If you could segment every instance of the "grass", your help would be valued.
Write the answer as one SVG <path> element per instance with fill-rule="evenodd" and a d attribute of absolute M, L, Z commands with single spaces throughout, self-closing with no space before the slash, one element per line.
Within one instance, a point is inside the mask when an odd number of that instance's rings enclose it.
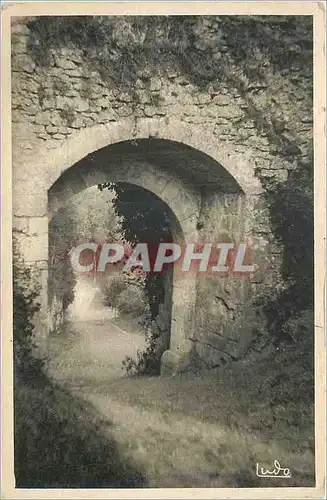
<path fill-rule="evenodd" d="M 150 487 L 265 487 L 272 486 L 267 480 L 256 477 L 255 471 L 256 461 L 267 468 L 272 468 L 275 459 L 284 467 L 291 467 L 293 478 L 275 481 L 273 486 L 311 486 L 314 484 L 314 456 L 310 442 L 310 430 L 304 427 L 295 434 L 290 423 L 281 419 L 276 423 L 277 434 L 266 432 L 264 428 L 256 429 L 256 423 L 260 418 L 264 420 L 265 416 L 261 405 L 254 409 L 243 407 L 244 398 L 240 405 L 234 394 L 227 394 L 214 378 L 195 378 L 177 377 L 173 379 L 155 378 L 141 378 L 132 380 L 116 381 L 108 386 L 85 392 L 83 396 L 114 422 L 114 433 L 125 455 L 134 459 L 146 472 Z"/>
<path fill-rule="evenodd" d="M 129 487 L 135 486 L 158 487 L 305 487 L 314 486 L 314 422 L 312 350 L 309 335 L 303 336 L 303 340 L 289 345 L 268 345 L 259 353 L 252 350 L 245 359 L 200 375 L 189 373 L 169 378 L 153 377 L 114 378 L 109 366 L 119 363 L 118 354 L 126 353 L 137 337 L 134 333 L 122 332 L 108 321 L 87 321 L 74 324 L 79 329 L 53 338 L 57 362 L 52 362 L 51 376 L 65 385 L 66 391 L 46 380 L 41 384 L 28 387 L 20 381 L 16 386 L 16 477 L 20 486 L 59 487 Z M 257 477 L 255 471 L 256 463 L 271 470 L 275 460 L 292 471 L 292 479 L 266 479 Z"/>
<path fill-rule="evenodd" d="M 270 350 L 262 355 L 261 359 L 249 359 L 235 363 L 216 372 L 198 377 L 191 374 L 169 378 L 143 377 L 112 381 L 101 386 L 84 388 L 83 398 L 92 403 L 107 418 L 114 422 L 114 434 L 125 456 L 133 458 L 146 472 L 150 487 L 266 487 L 311 486 L 315 485 L 314 466 L 314 430 L 312 390 L 312 377 L 288 353 Z M 283 466 L 292 470 L 292 479 L 275 479 L 273 484 L 266 479 L 257 477 L 255 473 L 256 463 L 272 470 L 275 459 Z"/>
<path fill-rule="evenodd" d="M 94 488 L 105 487 L 123 488 L 142 487 L 147 483 L 144 476 L 127 458 L 122 458 L 112 434 L 112 423 L 100 417 L 99 413 L 89 404 L 66 391 L 57 387 L 43 377 L 31 385 L 18 378 L 15 384 L 15 470 L 16 486 L 22 488 Z"/>
<path fill-rule="evenodd" d="M 111 323 L 112 323 L 127 332 L 132 334 L 134 333 L 140 335 L 145 335 L 145 332 L 142 328 L 138 322 L 138 317 L 134 317 L 131 315 L 118 314 L 117 316 L 111 319 Z"/>

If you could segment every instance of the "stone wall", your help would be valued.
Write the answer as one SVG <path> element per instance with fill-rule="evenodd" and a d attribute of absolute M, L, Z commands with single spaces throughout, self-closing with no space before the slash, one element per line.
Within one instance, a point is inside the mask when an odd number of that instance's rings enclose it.
<path fill-rule="evenodd" d="M 57 47 L 50 50 L 50 61 L 46 68 L 37 64 L 28 46 L 29 36 L 28 19 L 17 19 L 12 25 L 12 100 L 14 229 L 19 237 L 26 262 L 40 269 L 43 284 L 47 275 L 47 256 L 48 192 L 58 181 L 65 200 L 84 186 L 72 188 L 77 175 L 79 162 L 96 151 L 123 141 L 163 140 L 168 141 L 152 152 L 146 145 L 140 158 L 129 153 L 131 160 L 113 153 L 110 180 L 121 180 L 117 172 L 124 166 L 128 179 L 137 178 L 140 185 L 155 190 L 173 210 L 179 220 L 185 220 L 190 213 L 195 214 L 189 227 L 184 233 L 186 240 L 251 242 L 255 272 L 250 278 L 210 277 L 197 279 L 195 288 L 184 282 L 178 284 L 184 292 L 175 296 L 176 308 L 181 312 L 186 295 L 191 313 L 182 315 L 183 320 L 179 327 L 187 347 L 181 348 L 187 351 L 193 346 L 205 366 L 211 367 L 244 354 L 256 329 L 266 327 L 263 315 L 252 307 L 255 298 L 279 286 L 283 247 L 276 240 L 270 218 L 269 195 L 285 183 L 290 172 L 309 159 L 312 145 L 312 108 L 306 92 L 312 83 L 308 70 L 291 64 L 282 74 L 263 60 L 267 84 L 251 81 L 236 68 L 233 82 L 225 83 L 210 82 L 204 89 L 198 85 L 181 70 L 161 68 L 155 76 L 140 68 L 137 79 L 128 89 L 104 78 L 99 69 L 77 48 Z M 99 181 L 98 173 L 108 167 L 100 167 L 85 167 L 95 183 Z M 129 166 L 136 159 L 151 166 L 151 172 L 142 167 L 138 170 Z M 168 189 L 155 187 L 157 178 L 166 178 Z M 191 202 L 187 209 L 178 196 L 185 191 L 192 193 L 183 197 Z M 282 143 L 274 141 L 274 131 L 279 127 Z M 173 350 L 179 349 L 182 343 L 178 339 Z M 66 180 L 62 175 L 74 166 Z M 258 123 L 261 115 L 266 117 Z"/>

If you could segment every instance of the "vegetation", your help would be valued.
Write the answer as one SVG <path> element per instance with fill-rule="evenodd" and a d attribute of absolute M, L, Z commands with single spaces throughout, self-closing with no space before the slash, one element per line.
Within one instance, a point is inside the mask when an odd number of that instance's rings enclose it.
<path fill-rule="evenodd" d="M 96 241 L 100 243 L 104 241 L 111 241 L 118 237 L 116 230 L 117 223 L 114 212 L 110 204 L 112 196 L 111 191 L 100 196 L 97 189 L 89 188 L 70 199 L 68 204 L 62 206 L 54 215 L 49 224 L 49 292 L 50 306 L 54 298 L 62 305 L 63 312 L 73 302 L 76 279 L 71 264 L 69 253 L 73 247 L 80 242 L 91 241 Z"/>
<path fill-rule="evenodd" d="M 290 234 L 293 240 L 307 242 L 307 256 L 312 249 L 313 227 L 306 214 L 312 213 L 313 198 L 312 191 L 312 163 L 298 161 L 301 150 L 296 142 L 289 139 L 285 133 L 285 124 L 280 116 L 278 98 L 262 109 L 256 99 L 255 89 L 267 88 L 271 71 L 285 78 L 292 77 L 292 71 L 300 69 L 303 80 L 301 88 L 307 105 L 312 107 L 312 94 L 313 26 L 311 16 L 125 16 L 113 18 L 109 16 L 41 17 L 29 21 L 29 50 L 37 64 L 45 66 L 51 63 L 51 50 L 63 47 L 77 48 L 83 53 L 89 64 L 95 65 L 108 84 L 122 88 L 134 95 L 135 82 L 140 78 L 146 83 L 153 76 L 168 69 L 177 71 L 203 90 L 209 85 L 226 83 L 232 89 L 236 89 L 246 101 L 245 113 L 253 120 L 259 133 L 267 136 L 272 154 L 280 156 L 292 163 L 296 163 L 298 174 L 292 173 L 284 187 L 272 182 L 265 184 L 276 236 L 285 246 L 284 277 L 287 283 L 290 297 L 296 295 L 295 303 L 301 307 L 311 307 L 312 297 L 312 267 L 309 262 L 305 273 L 309 273 L 306 282 L 309 292 L 302 294 L 304 281 L 293 273 L 290 254 L 297 262 L 301 258 L 303 247 L 298 251 L 295 244 L 290 250 Z M 273 317 L 285 297 L 286 290 L 271 306 L 269 316 Z M 294 220 L 298 221 L 287 235 L 284 228 L 291 228 Z M 300 304 L 301 298 L 308 297 L 307 304 Z M 307 190 L 303 196 L 301 189 Z M 275 334 L 280 330 L 274 328 Z"/>
<path fill-rule="evenodd" d="M 159 360 L 162 352 L 158 347 L 158 339 L 167 332 L 169 337 L 170 319 L 170 311 L 163 315 L 158 313 L 163 309 L 169 309 L 169 296 L 172 292 L 167 286 L 168 269 L 160 273 L 148 273 L 145 277 L 129 280 L 130 285 L 123 290 L 120 281 L 120 293 L 117 297 L 117 306 L 121 311 L 130 312 L 134 309 L 140 316 L 141 322 L 147 334 L 146 338 L 148 346 L 145 352 L 140 352 L 136 361 L 126 357 L 125 367 L 129 373 L 135 372 L 140 373 L 159 374 L 160 370 Z M 120 231 L 123 237 L 133 247 L 139 242 L 147 242 L 148 246 L 150 265 L 153 266 L 158 244 L 162 242 L 172 242 L 173 238 L 171 230 L 173 217 L 172 212 L 164 202 L 148 191 L 133 185 L 122 183 L 117 184 L 107 183 L 98 186 L 101 192 L 105 189 L 114 189 L 116 195 L 113 199 L 113 204 L 116 214 L 120 221 Z M 141 307 L 137 306 L 136 296 L 136 285 L 142 290 Z M 163 325 L 158 332 L 158 323 Z M 113 297 L 112 293 L 107 293 L 107 297 Z M 130 286 L 134 282 L 134 291 Z M 119 285 L 116 280 L 115 286 Z"/>
<path fill-rule="evenodd" d="M 277 189 L 268 192 L 266 196 L 271 212 L 271 218 L 276 238 L 283 248 L 283 261 L 282 268 L 283 288 L 279 293 L 261 298 L 268 320 L 270 331 L 279 337 L 294 341 L 294 336 L 287 327 L 289 319 L 298 317 L 305 311 L 312 312 L 304 315 L 307 321 L 310 317 L 309 323 L 302 326 L 308 331 L 308 337 L 311 341 L 311 352 L 313 348 L 313 321 L 314 279 L 314 241 L 313 237 L 314 221 L 313 190 L 313 162 L 301 164 L 301 169 L 290 172 L 287 181 Z"/>
<path fill-rule="evenodd" d="M 226 16 L 90 16 L 54 17 L 44 16 L 31 20 L 28 25 L 30 30 L 29 49 L 38 65 L 48 66 L 51 62 L 51 49 L 66 47 L 79 48 L 84 54 L 86 59 L 94 60 L 103 76 L 120 86 L 131 88 L 142 72 L 144 79 L 166 68 L 178 69 L 200 86 L 204 86 L 213 81 L 224 81 L 235 69 L 234 65 L 244 70 L 250 79 L 256 78 L 265 79 L 264 71 L 258 61 L 265 59 L 279 71 L 290 69 L 289 61 L 309 71 L 312 64 L 312 19 L 308 16 Z"/>
<path fill-rule="evenodd" d="M 14 320 L 14 367 L 15 371 L 14 398 L 15 427 L 14 431 L 15 447 L 15 469 L 16 487 L 53 488 L 59 487 L 76 488 L 103 487 L 143 487 L 146 481 L 142 473 L 120 456 L 115 442 L 113 438 L 110 424 L 101 420 L 93 408 L 51 383 L 43 371 L 44 361 L 36 356 L 33 338 L 34 331 L 33 316 L 40 309 L 37 300 L 38 290 L 33 284 L 31 272 L 25 266 L 14 249 L 13 286 Z"/>
<path fill-rule="evenodd" d="M 74 243 L 76 236 L 75 225 L 73 215 L 66 210 L 65 207 L 61 207 L 58 211 L 52 218 L 49 224 L 49 296 L 50 306 L 54 298 L 61 304 L 64 312 L 73 301 L 74 297 L 74 289 L 76 282 L 69 257 L 69 253 Z"/>
<path fill-rule="evenodd" d="M 111 425 L 101 419 L 93 408 L 62 389 L 52 385 L 48 380 L 33 386 L 18 378 L 15 389 L 15 474 L 17 487 L 52 488 L 98 488 L 141 487 L 145 485 L 145 477 L 125 459 L 121 457 L 112 435 Z"/>
<path fill-rule="evenodd" d="M 203 90 L 224 84 L 244 98 L 246 118 L 253 120 L 259 136 L 267 138 L 269 151 L 290 167 L 287 180 L 280 182 L 265 178 L 258 168 L 257 173 L 264 186 L 275 238 L 283 248 L 282 287 L 259 298 L 258 305 L 263 306 L 268 320 L 269 338 L 255 337 L 246 358 L 218 370 L 206 387 L 205 377 L 189 382 L 184 378 L 133 380 L 130 391 L 139 405 L 142 400 L 155 412 L 163 406 L 163 429 L 178 413 L 179 405 L 184 406 L 181 411 L 190 414 L 194 424 L 194 413 L 204 424 L 203 435 L 207 438 L 206 459 L 212 466 L 212 476 L 223 482 L 222 472 L 232 463 L 240 464 L 232 479 L 232 486 L 261 486 L 262 482 L 248 474 L 262 449 L 275 459 L 276 443 L 298 456 L 298 475 L 292 478 L 297 486 L 304 481 L 314 484 L 314 466 L 310 462 L 314 454 L 313 297 L 313 161 L 309 154 L 304 156 L 301 143 L 288 137 L 281 104 L 275 95 L 264 108 L 260 104 L 260 92 L 268 87 L 273 74 L 290 81 L 295 73 L 301 74 L 301 82 L 292 82 L 293 88 L 301 88 L 305 105 L 309 110 L 312 106 L 312 73 L 313 41 L 312 18 L 308 16 L 181 16 L 107 17 L 103 16 L 51 17 L 40 16 L 29 21 L 29 50 L 37 64 L 46 67 L 52 63 L 52 50 L 67 46 L 81 51 L 90 67 L 99 71 L 104 82 L 130 93 L 136 103 L 135 83 L 140 79 L 146 87 L 153 76 L 170 69 Z M 16 479 L 19 486 L 57 486 L 84 487 L 114 485 L 144 485 L 143 476 L 120 459 L 108 425 L 101 421 L 93 410 L 42 378 L 42 360 L 34 359 L 32 342 L 33 330 L 31 318 L 38 309 L 36 289 L 24 287 L 31 275 L 14 268 L 14 298 L 15 407 Z M 158 373 L 159 362 L 158 341 L 170 324 L 165 276 L 153 273 L 140 287 L 128 284 L 120 276 L 106 283 L 108 304 L 130 313 L 146 311 L 144 324 L 149 328 L 148 349 L 135 360 L 127 358 L 124 365 L 129 373 Z M 134 245 L 139 241 L 157 242 L 171 240 L 171 213 L 149 193 L 131 186 L 104 184 L 102 190 L 115 190 L 114 207 L 123 237 Z M 174 432 L 157 435 L 156 419 L 152 437 L 148 426 L 141 428 L 135 440 L 139 446 L 142 429 L 144 447 L 153 440 L 152 452 L 158 451 L 160 457 L 152 467 L 160 475 L 162 451 L 167 446 L 167 463 L 178 462 L 176 443 L 180 421 L 176 418 Z M 196 454 L 199 435 L 186 419 L 178 444 L 185 447 L 185 463 Z M 68 222 L 63 234 L 75 233 L 94 239 L 97 228 L 90 232 L 90 224 L 99 220 L 98 216 L 79 226 L 75 217 L 61 213 Z M 66 306 L 72 299 L 71 289 L 66 289 L 66 278 L 71 273 L 64 263 L 55 259 L 65 280 L 52 283 Z M 54 219 L 52 228 L 53 248 L 65 250 L 57 224 L 59 219 Z M 212 446 L 212 434 L 206 432 L 211 418 L 220 448 Z M 68 107 L 61 113 L 67 124 L 71 122 L 74 111 Z M 222 442 L 221 427 L 225 425 L 231 429 Z M 117 392 L 120 398 L 127 396 L 119 381 Z M 82 90 L 87 98 L 92 90 L 86 83 Z M 38 96 L 40 103 L 44 101 L 44 89 L 40 87 Z M 240 448 L 240 441 L 247 431 L 248 441 Z M 145 416 L 142 406 L 138 425 Z M 57 85 L 56 92 L 64 93 L 65 89 Z M 257 449 L 257 436 L 260 432 L 262 438 Z M 292 464 L 285 452 L 285 465 Z M 307 464 L 308 478 L 303 471 L 303 464 Z M 186 439 L 184 428 L 192 429 Z M 112 222 L 106 220 L 105 227 L 112 227 Z M 110 386 L 110 398 L 115 390 Z M 234 443 L 235 429 L 239 431 Z"/>
<path fill-rule="evenodd" d="M 44 362 L 43 360 L 35 356 L 35 345 L 33 337 L 33 317 L 40 310 L 40 305 L 37 300 L 39 292 L 39 289 L 33 282 L 31 270 L 25 266 L 17 250 L 17 244 L 14 239 L 13 252 L 13 309 L 14 313 L 13 318 L 13 346 L 15 375 L 23 377 L 28 380 L 41 375 Z"/>
<path fill-rule="evenodd" d="M 123 273 L 122 271 L 109 273 L 104 278 L 102 285 L 105 297 L 104 303 L 105 305 L 116 309 L 121 313 L 133 316 L 137 319 L 143 318 L 149 314 L 149 307 L 146 293 L 145 292 L 145 279 L 143 276 L 131 273 Z"/>

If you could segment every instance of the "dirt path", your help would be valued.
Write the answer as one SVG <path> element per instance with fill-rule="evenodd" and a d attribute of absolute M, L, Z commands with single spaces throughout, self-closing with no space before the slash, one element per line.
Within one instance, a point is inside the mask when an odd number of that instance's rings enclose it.
<path fill-rule="evenodd" d="M 126 356 L 135 358 L 138 350 L 143 350 L 145 343 L 144 335 L 137 331 L 128 333 L 113 323 L 115 317 L 117 313 L 103 306 L 100 290 L 85 280 L 79 280 L 75 290 L 75 301 L 69 308 L 67 320 L 61 332 L 54 335 L 50 338 L 49 353 L 49 372 L 57 381 L 70 386 L 76 385 L 80 387 L 90 386 L 95 387 L 99 384 L 104 384 L 118 377 L 123 377 L 122 362 Z"/>
<path fill-rule="evenodd" d="M 312 481 L 311 469 L 314 458 L 310 452 L 300 453 L 288 448 L 288 444 L 263 436 L 244 426 L 234 424 L 239 417 L 233 414 L 233 406 L 220 389 L 218 381 L 213 379 L 169 378 L 146 378 L 130 379 L 123 375 L 118 362 L 128 351 L 130 355 L 140 345 L 133 335 L 128 334 L 109 322 L 102 324 L 93 321 L 84 323 L 79 322 L 74 324 L 75 337 L 65 340 L 66 346 L 57 344 L 57 357 L 51 363 L 52 376 L 75 395 L 91 403 L 103 417 L 114 424 L 111 429 L 121 453 L 135 462 L 148 478 L 149 487 L 240 487 L 269 486 L 266 479 L 257 478 L 255 474 L 256 461 L 268 468 L 278 459 L 283 466 L 292 466 L 293 479 L 278 480 L 279 486 L 300 485 L 303 480 Z"/>
<path fill-rule="evenodd" d="M 50 373 L 60 382 L 83 387 L 89 386 L 95 387 L 99 384 L 104 384 L 124 375 L 122 364 L 125 356 L 136 357 L 138 349 L 143 349 L 145 341 L 143 336 L 137 333 L 133 334 L 124 331 L 107 319 L 102 320 L 76 321 L 66 323 L 64 332 L 51 340 L 49 365 Z"/>
<path fill-rule="evenodd" d="M 255 473 L 256 461 L 270 469 L 276 459 L 284 466 L 291 466 L 293 475 L 291 479 L 278 479 L 274 486 L 287 486 L 312 485 L 313 454 L 308 451 L 300 452 L 282 441 L 255 432 L 250 428 L 235 425 L 226 407 L 220 406 L 221 400 L 212 400 L 217 393 L 212 387 L 212 380 L 144 378 L 116 380 L 103 386 L 72 391 L 77 395 L 92 403 L 102 416 L 114 423 L 113 433 L 122 453 L 131 458 L 141 467 L 148 479 L 150 487 L 268 487 L 272 485 L 267 480 L 258 478 Z"/>

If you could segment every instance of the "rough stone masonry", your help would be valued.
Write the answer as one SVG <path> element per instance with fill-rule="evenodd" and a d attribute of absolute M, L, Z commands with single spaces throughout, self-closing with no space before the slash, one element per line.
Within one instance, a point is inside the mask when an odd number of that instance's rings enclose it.
<path fill-rule="evenodd" d="M 205 368 L 212 368 L 244 355 L 257 330 L 265 327 L 265 316 L 254 304 L 254 298 L 279 286 L 282 246 L 276 242 L 271 226 L 270 214 L 265 195 L 272 182 L 275 187 L 286 182 L 290 171 L 296 169 L 299 157 L 304 160 L 309 156 L 312 134 L 312 110 L 304 96 L 309 77 L 304 69 L 290 64 L 287 72 L 281 74 L 267 64 L 265 70 L 269 85 L 244 82 L 242 95 L 234 85 L 209 83 L 204 89 L 197 85 L 181 71 L 164 67 L 152 76 L 141 70 L 130 91 L 105 79 L 94 64 L 88 64 L 82 50 L 69 46 L 51 47 L 49 64 L 44 68 L 35 61 L 29 47 L 30 34 L 29 19 L 17 18 L 12 25 L 13 225 L 25 262 L 33 268 L 42 288 L 41 296 L 42 306 L 37 330 L 39 344 L 45 340 L 51 326 L 51 311 L 48 306 L 47 290 L 48 262 L 48 222 L 58 208 L 76 193 L 92 185 L 110 181 L 136 184 L 154 193 L 168 205 L 176 217 L 175 238 L 188 242 L 236 242 L 248 241 L 251 245 L 255 271 L 251 277 L 214 277 L 174 278 L 170 349 L 164 356 L 170 366 L 195 354 Z M 298 148 L 286 158 L 276 153 L 271 146 L 266 129 L 259 130 L 256 122 L 249 112 L 251 106 L 259 110 L 270 109 L 276 119 L 282 117 L 287 140 Z M 205 28 L 210 31 L 210 21 Z"/>

